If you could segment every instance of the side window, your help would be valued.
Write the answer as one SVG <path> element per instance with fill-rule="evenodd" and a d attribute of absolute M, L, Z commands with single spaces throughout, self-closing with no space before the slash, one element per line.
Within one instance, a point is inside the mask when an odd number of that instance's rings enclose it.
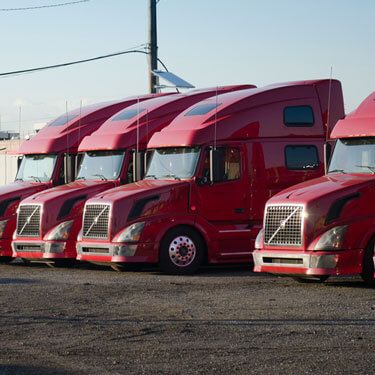
<path fill-rule="evenodd" d="M 303 146 L 286 146 L 285 151 L 285 159 L 286 167 L 291 170 L 300 170 L 315 169 L 319 167 L 319 160 L 318 151 L 316 147 L 312 145 L 305 145 Z"/>
<path fill-rule="evenodd" d="M 313 110 L 310 106 L 304 105 L 302 106 L 295 106 L 285 107 L 283 116 L 284 124 L 288 127 L 309 127 L 314 125 L 314 115 Z"/>
<path fill-rule="evenodd" d="M 214 173 L 214 182 L 221 182 L 235 180 L 240 178 L 241 172 L 240 152 L 238 149 L 229 147 L 218 147 L 214 153 L 214 161 L 213 165 Z M 203 175 L 208 177 L 209 173 L 209 151 L 207 151 Z"/>

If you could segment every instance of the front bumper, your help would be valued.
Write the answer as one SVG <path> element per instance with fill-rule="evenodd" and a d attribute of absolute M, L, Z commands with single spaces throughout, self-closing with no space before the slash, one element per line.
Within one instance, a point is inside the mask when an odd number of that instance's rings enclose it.
<path fill-rule="evenodd" d="M 363 248 L 358 250 L 344 250 L 333 252 L 309 252 L 285 250 L 256 250 L 253 252 L 254 266 L 254 272 L 266 272 L 276 274 L 284 274 L 300 276 L 318 276 L 341 275 L 353 275 L 360 274 L 362 270 L 363 256 L 364 252 Z"/>
<path fill-rule="evenodd" d="M 152 244 L 146 243 L 114 243 L 110 242 L 106 243 L 80 242 L 77 245 L 77 260 L 98 263 L 154 263 L 153 248 Z"/>
<path fill-rule="evenodd" d="M 69 251 L 72 246 L 69 242 L 57 241 L 18 240 L 14 240 L 12 243 L 13 257 L 16 257 L 28 259 L 36 259 L 40 260 L 45 259 L 71 259 L 76 257 L 75 252 Z"/>

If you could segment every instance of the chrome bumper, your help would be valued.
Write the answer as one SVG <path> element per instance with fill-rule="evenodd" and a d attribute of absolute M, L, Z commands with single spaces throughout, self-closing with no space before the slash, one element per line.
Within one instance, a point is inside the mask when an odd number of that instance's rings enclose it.
<path fill-rule="evenodd" d="M 259 267 L 297 268 L 312 269 L 334 269 L 337 265 L 338 258 L 337 254 L 310 254 L 290 252 L 259 251 L 253 251 L 254 266 Z"/>

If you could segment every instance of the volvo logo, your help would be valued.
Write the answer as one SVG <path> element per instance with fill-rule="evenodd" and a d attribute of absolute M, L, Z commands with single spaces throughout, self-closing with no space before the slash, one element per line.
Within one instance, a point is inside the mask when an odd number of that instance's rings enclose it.
<path fill-rule="evenodd" d="M 280 229 L 285 229 L 287 223 L 287 219 L 283 219 L 285 220 L 281 220 L 279 225 Z"/>

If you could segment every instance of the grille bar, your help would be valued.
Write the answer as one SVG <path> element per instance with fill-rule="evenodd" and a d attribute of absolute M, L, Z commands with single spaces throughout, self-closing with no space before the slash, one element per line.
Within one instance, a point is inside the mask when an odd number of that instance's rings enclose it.
<path fill-rule="evenodd" d="M 110 205 L 98 204 L 89 204 L 85 206 L 83 222 L 83 237 L 85 238 L 108 239 L 109 219 Z"/>
<path fill-rule="evenodd" d="M 40 221 L 41 205 L 20 205 L 19 210 L 17 217 L 17 235 L 23 237 L 40 237 Z"/>
<path fill-rule="evenodd" d="M 296 205 L 271 205 L 266 207 L 264 230 L 264 240 L 265 244 L 273 246 L 301 246 L 302 244 L 303 206 Z"/>

